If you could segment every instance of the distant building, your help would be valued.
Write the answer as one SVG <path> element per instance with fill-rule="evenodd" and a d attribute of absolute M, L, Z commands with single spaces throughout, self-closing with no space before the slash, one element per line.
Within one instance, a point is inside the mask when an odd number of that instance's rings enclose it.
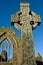
<path fill-rule="evenodd" d="M 40 53 L 38 53 L 35 58 L 37 62 L 38 61 L 42 61 L 42 55 L 41 57 Z"/>

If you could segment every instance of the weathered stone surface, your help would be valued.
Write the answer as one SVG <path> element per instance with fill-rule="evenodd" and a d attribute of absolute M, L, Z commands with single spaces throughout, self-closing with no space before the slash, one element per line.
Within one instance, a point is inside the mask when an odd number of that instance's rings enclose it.
<path fill-rule="evenodd" d="M 21 30 L 22 38 L 22 44 L 23 52 L 22 50 L 23 54 L 23 58 L 22 63 L 21 65 L 36 65 L 35 59 L 34 56 L 35 58 L 34 53 L 33 40 L 32 33 L 32 29 L 34 29 L 40 22 L 40 16 L 31 11 L 30 10 L 30 4 L 28 3 L 21 3 L 20 6 L 20 12 L 19 12 L 14 15 L 12 15 L 11 20 L 11 21 L 15 26 L 17 29 Z M 20 13 L 21 11 L 21 15 Z M 19 14 L 19 15 L 18 16 L 18 14 Z M 15 18 L 16 17 L 18 18 Z M 19 22 L 19 23 L 18 24 L 18 22 Z"/>

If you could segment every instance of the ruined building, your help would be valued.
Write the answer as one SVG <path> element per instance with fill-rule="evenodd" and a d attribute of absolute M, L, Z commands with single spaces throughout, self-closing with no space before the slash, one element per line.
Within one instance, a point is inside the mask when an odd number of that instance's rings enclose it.
<path fill-rule="evenodd" d="M 32 34 L 32 30 L 34 30 L 40 23 L 40 16 L 36 14 L 32 11 L 30 9 L 30 4 L 28 3 L 21 3 L 20 6 L 20 11 L 15 14 L 14 13 L 11 17 L 11 25 L 15 26 L 17 29 L 21 31 L 21 38 L 18 37 L 16 33 L 16 31 L 15 33 L 11 27 L 7 28 L 7 29 L 3 27 L 1 28 L 0 29 L 0 47 L 2 50 L 1 54 L 0 55 L 0 65 L 7 65 L 5 64 L 10 65 L 37 65 L 35 60 L 34 51 L 34 47 Z M 7 52 L 5 50 L 6 48 Z M 10 52 L 12 51 L 12 53 Z M 11 44 L 8 44 L 9 43 Z M 4 48 L 5 48 L 5 49 L 4 50 Z M 11 54 L 11 55 L 10 56 L 10 54 Z M 12 55 L 12 58 L 11 56 Z M 9 56 L 9 57 L 8 58 L 8 56 Z M 11 49 L 12 49 L 12 50 L 11 50 Z"/>

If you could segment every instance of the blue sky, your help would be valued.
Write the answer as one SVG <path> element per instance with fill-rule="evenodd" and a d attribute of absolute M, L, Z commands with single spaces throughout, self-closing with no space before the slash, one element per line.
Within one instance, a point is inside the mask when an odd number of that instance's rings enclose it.
<path fill-rule="evenodd" d="M 14 14 L 20 10 L 20 2 L 29 2 L 30 4 L 30 6 L 31 10 L 40 15 L 41 19 L 41 23 L 40 26 L 36 26 L 38 27 L 34 30 L 33 31 L 33 36 L 34 44 L 35 54 L 37 54 L 39 52 L 43 58 L 43 0 L 0 0 L 0 28 L 3 26 L 7 28 L 8 26 L 9 28 L 9 26 L 13 28 L 13 29 L 18 35 L 20 37 L 19 33 L 20 35 L 20 31 L 19 31 L 13 26 L 11 26 L 11 15 Z"/>

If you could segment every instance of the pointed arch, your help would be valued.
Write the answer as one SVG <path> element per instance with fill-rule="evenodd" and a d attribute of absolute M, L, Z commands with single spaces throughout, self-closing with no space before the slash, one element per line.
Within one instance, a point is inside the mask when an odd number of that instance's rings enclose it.
<path fill-rule="evenodd" d="M 11 42 L 10 43 L 9 39 L 6 38 L 2 40 L 1 45 L 1 50 L 2 48 L 1 55 L 3 51 L 6 51 L 7 53 L 7 61 L 9 61 L 12 57 L 13 59 L 13 46 Z"/>

